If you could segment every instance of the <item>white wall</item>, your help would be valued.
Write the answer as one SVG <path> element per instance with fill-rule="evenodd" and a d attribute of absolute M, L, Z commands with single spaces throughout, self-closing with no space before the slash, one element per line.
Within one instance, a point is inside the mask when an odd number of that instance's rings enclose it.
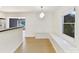
<path fill-rule="evenodd" d="M 63 20 L 63 16 L 68 13 L 68 12 L 72 10 L 73 7 L 69 7 L 68 5 L 68 7 L 66 6 L 62 7 L 58 8 L 60 9 L 55 10 L 54 14 L 53 23 L 53 28 L 54 26 L 53 31 L 54 33 L 61 34 L 62 32 L 62 28 Z"/>
<path fill-rule="evenodd" d="M 26 36 L 33 36 L 37 34 L 35 33 L 49 33 L 53 31 L 53 27 L 52 29 L 53 25 L 53 13 L 52 12 L 50 13 L 47 12 L 45 15 L 45 18 L 44 19 L 40 19 L 39 14 L 41 13 L 37 12 L 31 12 L 29 13 L 5 13 L 5 16 L 8 17 L 26 17 Z"/>
<path fill-rule="evenodd" d="M 0 12 L 0 18 L 5 18 L 5 14 L 1 11 Z"/>
<path fill-rule="evenodd" d="M 62 33 L 62 27 L 63 21 L 62 23 L 63 19 L 63 16 L 70 12 L 73 8 L 74 7 L 62 7 L 58 10 L 55 10 L 58 12 L 55 12 L 54 18 L 53 29 L 53 33 L 54 33 L 59 36 L 63 38 L 69 42 L 71 44 L 78 48 L 79 48 L 79 7 L 76 7 L 76 12 L 75 25 L 75 38 L 70 37 Z"/>

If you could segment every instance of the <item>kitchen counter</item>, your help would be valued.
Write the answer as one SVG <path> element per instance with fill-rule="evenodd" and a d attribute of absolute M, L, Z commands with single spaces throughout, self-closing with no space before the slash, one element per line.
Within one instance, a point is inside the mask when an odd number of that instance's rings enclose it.
<path fill-rule="evenodd" d="M 8 31 L 11 30 L 21 28 L 23 27 L 11 27 L 13 28 L 8 28 L 0 29 L 0 32 Z"/>

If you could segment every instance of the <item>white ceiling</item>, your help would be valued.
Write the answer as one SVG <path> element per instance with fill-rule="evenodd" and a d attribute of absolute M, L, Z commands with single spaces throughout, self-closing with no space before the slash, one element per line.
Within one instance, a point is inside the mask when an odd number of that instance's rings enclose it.
<path fill-rule="evenodd" d="M 0 9 L 0 11 L 7 12 L 40 12 L 41 10 L 41 6 L 1 6 Z M 43 6 L 43 10 L 46 12 L 48 12 L 52 11 L 52 12 L 56 10 L 58 7 L 56 6 Z"/>

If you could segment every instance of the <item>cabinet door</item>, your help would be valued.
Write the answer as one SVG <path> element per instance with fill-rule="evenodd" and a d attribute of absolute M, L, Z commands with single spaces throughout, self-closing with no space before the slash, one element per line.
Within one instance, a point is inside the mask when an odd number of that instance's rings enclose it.
<path fill-rule="evenodd" d="M 0 29 L 6 28 L 6 24 L 5 20 L 0 20 Z"/>

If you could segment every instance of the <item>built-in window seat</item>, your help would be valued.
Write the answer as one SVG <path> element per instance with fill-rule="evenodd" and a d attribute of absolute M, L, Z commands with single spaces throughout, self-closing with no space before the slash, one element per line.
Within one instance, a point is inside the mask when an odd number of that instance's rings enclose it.
<path fill-rule="evenodd" d="M 50 37 L 50 41 L 56 50 L 56 52 L 62 52 L 60 53 L 65 52 L 69 52 L 67 53 L 71 52 L 69 53 L 73 52 L 71 53 L 75 52 L 79 52 L 79 49 L 76 48 L 75 45 L 73 45 L 67 41 L 65 39 L 65 37 L 64 39 L 61 35 L 61 37 L 55 34 L 50 34 L 49 39 Z"/>

